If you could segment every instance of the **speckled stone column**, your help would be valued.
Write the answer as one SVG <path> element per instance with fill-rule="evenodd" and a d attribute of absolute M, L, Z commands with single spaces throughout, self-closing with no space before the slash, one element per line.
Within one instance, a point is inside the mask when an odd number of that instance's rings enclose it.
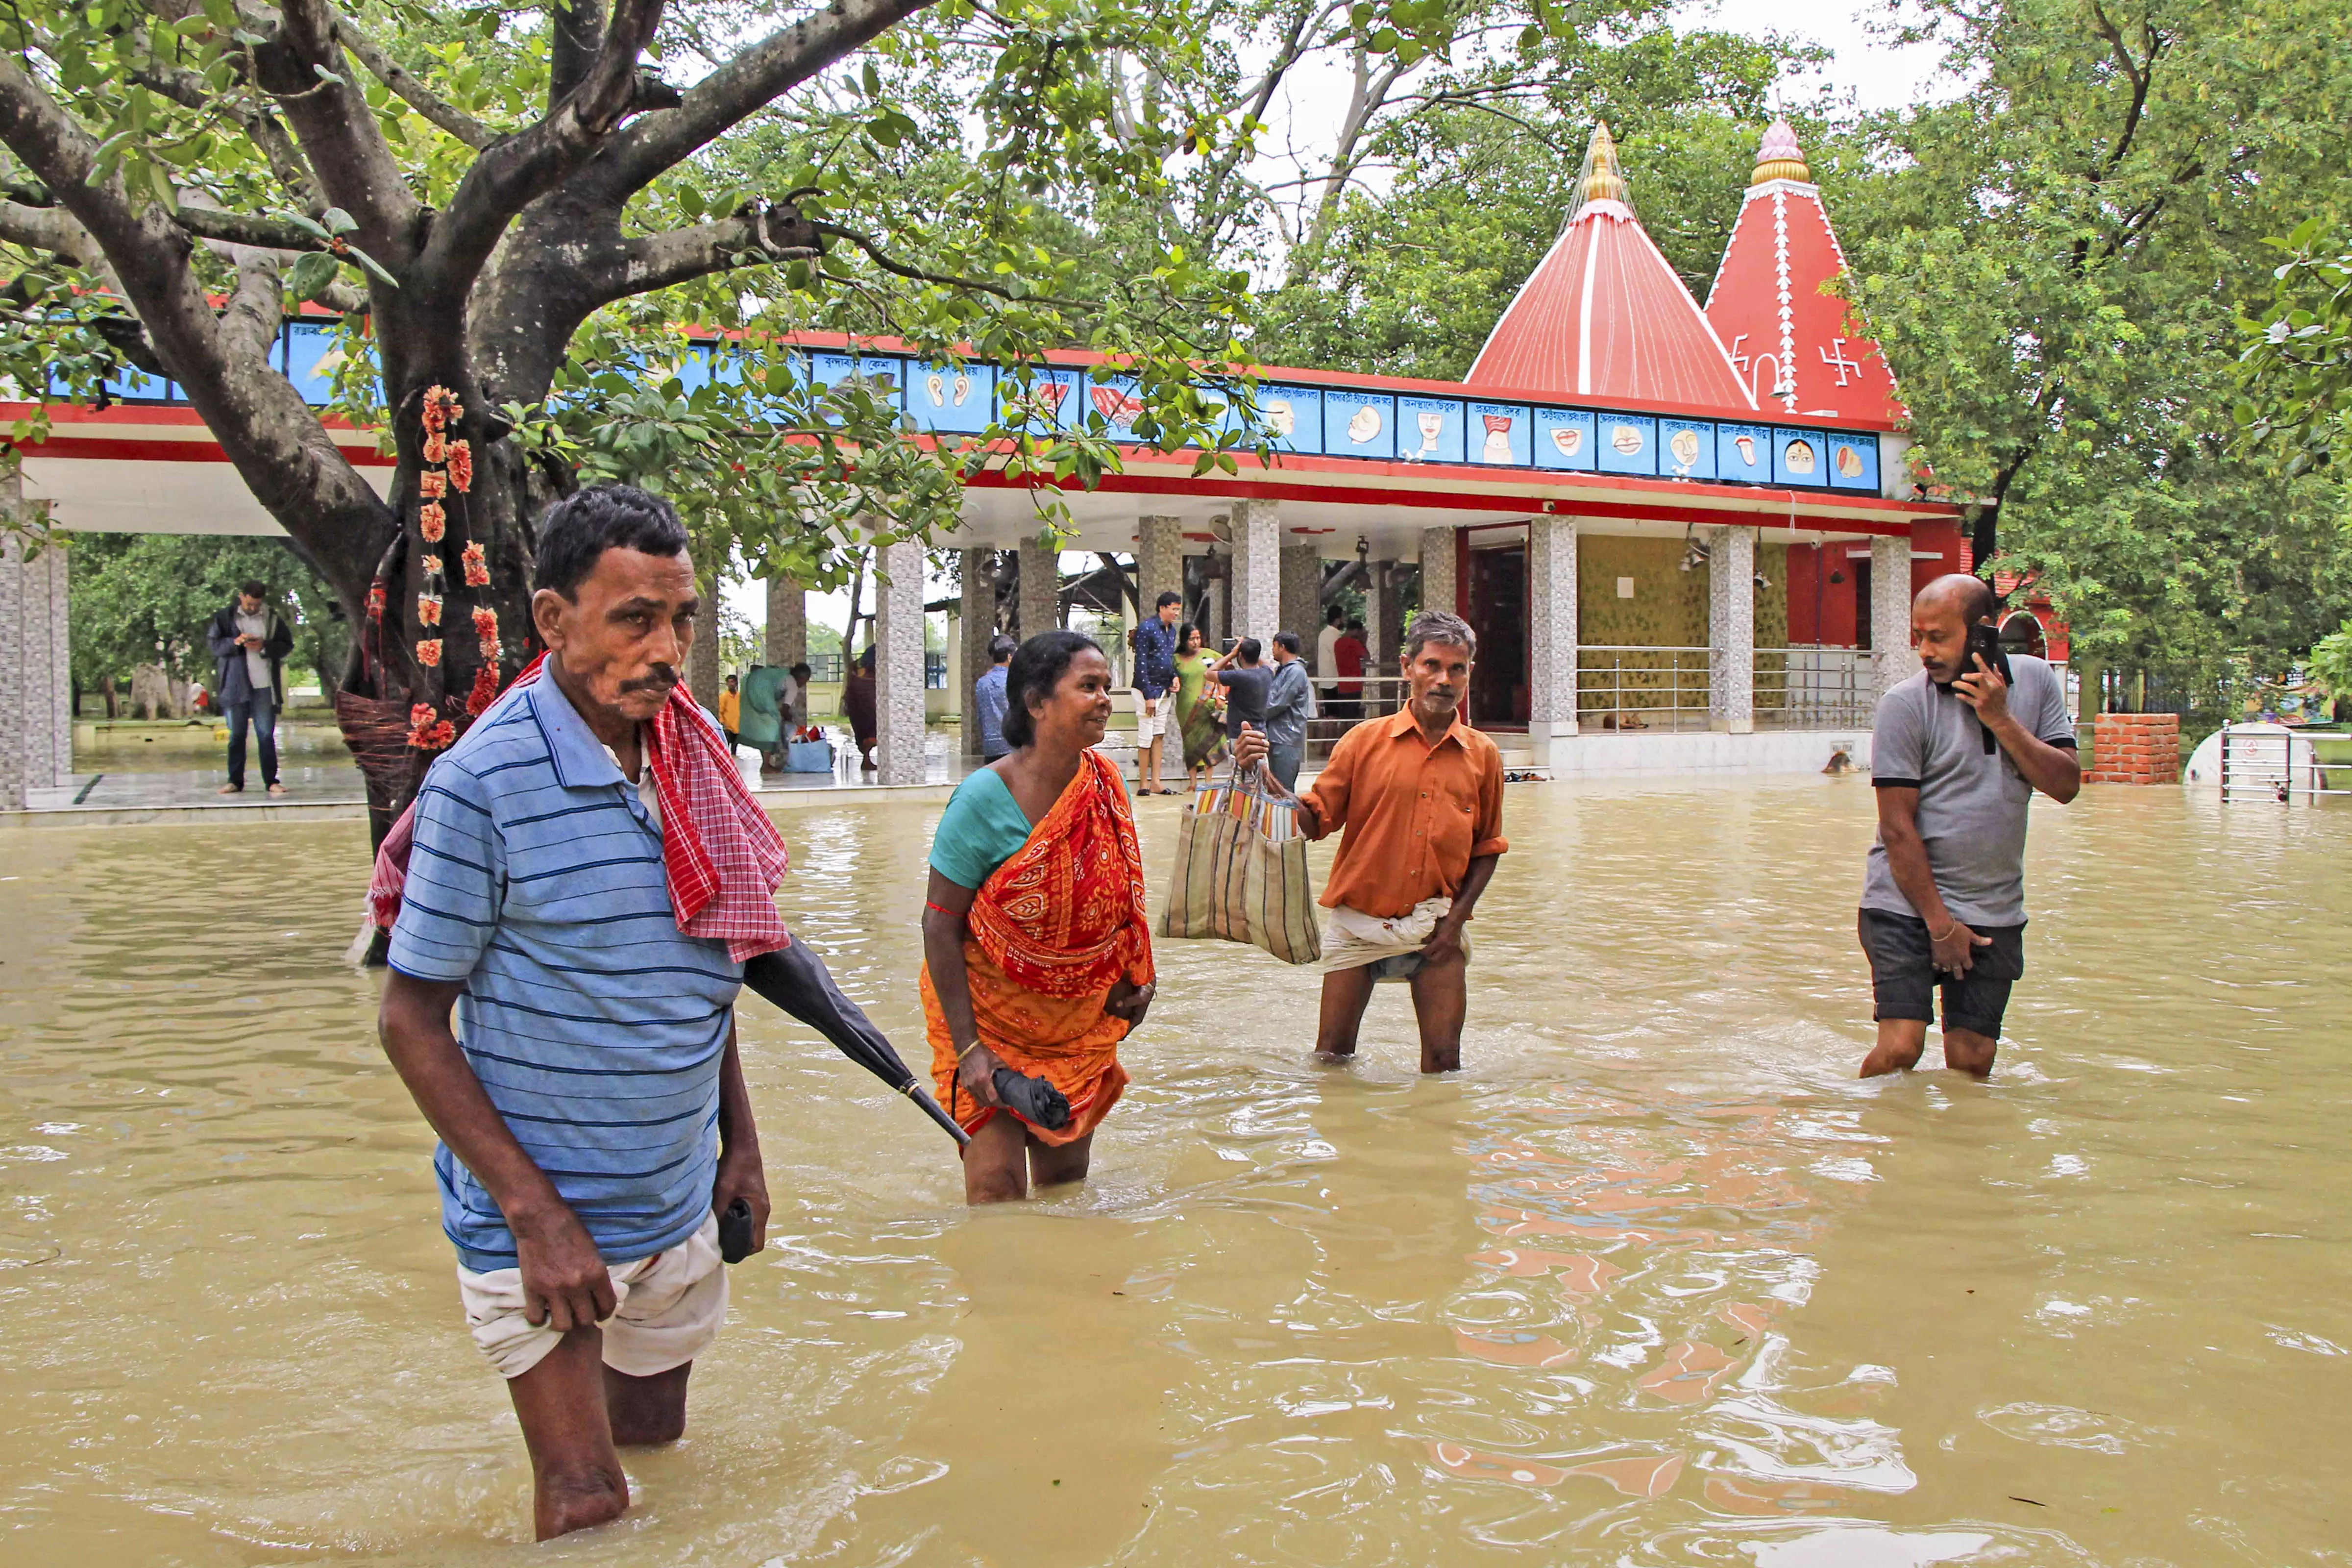
<path fill-rule="evenodd" d="M 68 615 L 68 574 L 66 551 L 46 541 L 46 528 L 37 519 L 25 519 L 19 480 L 11 478 L 0 490 L 0 509 L 11 522 L 30 522 L 35 544 L 28 559 L 26 535 L 0 531 L 0 809 L 22 809 L 28 791 L 58 787 L 71 781 L 71 728 Z"/>
<path fill-rule="evenodd" d="M 787 668 L 806 659 L 806 629 L 805 590 L 796 579 L 781 574 L 766 581 L 767 619 L 763 638 L 762 662 Z"/>
<path fill-rule="evenodd" d="M 912 784 L 925 782 L 924 595 L 925 555 L 920 542 L 907 541 L 878 547 L 877 552 L 877 684 L 878 782 L 887 784 Z"/>
<path fill-rule="evenodd" d="M 1256 638 L 1265 646 L 1281 626 L 1281 575 L 1279 502 L 1271 500 L 1234 502 L 1231 519 L 1234 551 L 1231 588 L 1232 635 L 1238 638 Z"/>
<path fill-rule="evenodd" d="M 721 585 L 716 574 L 708 570 L 698 574 L 698 606 L 694 620 L 694 641 L 688 654 L 687 684 L 694 700 L 715 717 L 723 679 L 720 637 Z"/>
<path fill-rule="evenodd" d="M 1448 526 L 1423 530 L 1421 559 L 1422 608 L 1458 613 L 1456 559 L 1457 529 Z M 1400 643 L 1403 628 L 1398 628 Z"/>
<path fill-rule="evenodd" d="M 1552 742 L 1577 735 L 1577 660 L 1579 636 L 1578 574 L 1579 527 L 1574 518 L 1537 517 L 1529 523 L 1528 583 L 1531 673 L 1529 733 L 1536 762 L 1548 767 L 1553 761 Z"/>
<path fill-rule="evenodd" d="M 1148 617 L 1156 614 L 1155 602 L 1162 592 L 1184 593 L 1181 519 L 1172 516 L 1149 515 L 1139 517 L 1136 557 L 1139 615 Z M 1163 711 L 1171 721 L 1161 742 L 1162 778 L 1182 776 L 1182 739 L 1172 721 L 1174 699 L 1173 689 L 1163 700 Z M 1180 616 L 1180 626 L 1189 618 L 1189 607 Z"/>
<path fill-rule="evenodd" d="M 1756 531 L 1751 527 L 1711 527 L 1701 531 L 1709 550 L 1709 726 L 1712 730 L 1743 734 L 1752 732 L 1755 646 L 1754 589 Z"/>
<path fill-rule="evenodd" d="M 961 552 L 961 595 L 958 622 L 962 657 L 958 678 L 959 689 L 951 695 L 961 715 L 961 750 L 967 758 L 982 754 L 978 712 L 972 693 L 973 683 L 991 667 L 986 648 L 993 635 L 995 552 L 985 549 L 966 549 Z"/>
<path fill-rule="evenodd" d="M 1873 675 L 1876 696 L 1882 696 L 1920 668 L 1910 641 L 1911 601 L 1911 541 L 1907 538 L 1874 537 L 1871 541 L 1871 620 Z"/>
<path fill-rule="evenodd" d="M 1017 635 L 1022 640 L 1059 626 L 1058 581 L 1058 552 L 1030 537 L 1022 541 L 1018 549 L 1019 584 Z"/>
<path fill-rule="evenodd" d="M 1296 632 L 1301 638 L 1303 654 L 1311 660 L 1316 651 L 1317 638 L 1321 624 L 1320 592 L 1323 565 L 1318 547 L 1311 544 L 1284 544 L 1280 549 L 1280 605 L 1278 628 Z"/>

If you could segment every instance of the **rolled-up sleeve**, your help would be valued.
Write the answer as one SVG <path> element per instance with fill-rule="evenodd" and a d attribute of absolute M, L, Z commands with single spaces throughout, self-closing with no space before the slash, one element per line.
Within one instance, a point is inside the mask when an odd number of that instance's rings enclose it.
<path fill-rule="evenodd" d="M 1303 798 L 1314 806 L 1317 822 L 1310 832 L 1303 814 L 1298 821 L 1302 834 L 1309 839 L 1320 839 L 1339 829 L 1346 822 L 1359 748 L 1349 743 L 1353 734 L 1342 739 Z"/>
<path fill-rule="evenodd" d="M 1502 830 L 1503 773 L 1498 753 L 1490 752 L 1484 760 L 1478 789 L 1478 805 L 1471 858 L 1498 856 L 1508 851 L 1508 842 Z"/>
<path fill-rule="evenodd" d="M 463 981 L 471 975 L 494 933 L 505 884 L 503 840 L 488 806 L 487 791 L 475 776 L 446 759 L 434 765 L 416 800 L 413 847 L 399 912 L 390 942 L 386 961 L 394 970 L 417 979 L 438 982 Z"/>

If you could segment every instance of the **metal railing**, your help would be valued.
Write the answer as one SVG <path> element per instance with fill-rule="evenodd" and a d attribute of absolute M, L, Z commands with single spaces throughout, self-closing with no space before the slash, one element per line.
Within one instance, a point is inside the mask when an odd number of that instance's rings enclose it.
<path fill-rule="evenodd" d="M 1580 730 L 1586 732 L 1641 730 L 1703 730 L 1708 727 L 1711 687 L 1710 649 L 1704 647 L 1645 647 L 1590 644 L 1578 648 L 1577 714 Z"/>
<path fill-rule="evenodd" d="M 2220 733 L 2219 776 L 2222 801 L 2270 801 L 2287 805 L 2297 799 L 2352 795 L 2352 789 L 2335 785 L 2308 735 L 2264 725 L 2244 727 L 2226 726 Z"/>
<path fill-rule="evenodd" d="M 1757 648 L 1754 655 L 1753 714 L 1757 727 L 1784 729 L 1831 728 L 1868 728 L 1874 716 L 1875 695 L 1870 651 L 1815 645 L 1797 645 L 1780 648 Z"/>
<path fill-rule="evenodd" d="M 1336 691 L 1343 678 L 1319 677 L 1313 679 L 1318 715 L 1308 722 L 1307 736 L 1307 756 L 1315 759 L 1327 758 L 1333 745 L 1350 727 L 1363 720 L 1393 714 L 1402 707 L 1408 695 L 1408 682 L 1400 676 L 1364 676 L 1348 679 L 1347 684 L 1361 687 L 1359 695 L 1344 698 Z"/>

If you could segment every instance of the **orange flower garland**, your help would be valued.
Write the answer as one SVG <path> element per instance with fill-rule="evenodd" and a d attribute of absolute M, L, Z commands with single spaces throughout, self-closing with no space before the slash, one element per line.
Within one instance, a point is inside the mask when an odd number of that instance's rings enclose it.
<path fill-rule="evenodd" d="M 442 639 L 437 638 L 421 639 L 415 645 L 419 664 L 426 668 L 439 668 L 443 645 Z"/>
<path fill-rule="evenodd" d="M 453 436 L 464 416 L 464 405 L 452 390 L 436 384 L 426 389 L 422 402 L 423 464 L 417 480 L 419 533 L 427 544 L 438 544 L 446 538 L 448 522 L 446 500 L 470 492 L 474 473 L 471 443 Z M 464 706 L 468 716 L 479 716 L 497 697 L 502 648 L 496 610 L 477 606 L 471 612 L 481 659 Z M 408 745 L 420 750 L 438 750 L 455 742 L 456 726 L 427 703 L 413 705 Z M 420 629 L 438 628 L 442 625 L 443 598 L 437 590 L 445 569 L 439 553 L 422 554 L 418 567 L 430 588 L 417 596 L 417 617 Z M 467 588 L 487 588 L 492 580 L 484 546 L 478 542 L 467 542 L 461 552 L 462 578 Z M 418 639 L 414 647 L 419 667 L 429 669 L 442 667 L 443 640 L 437 637 Z"/>
<path fill-rule="evenodd" d="M 490 578 L 483 546 L 478 542 L 469 542 L 465 547 L 461 557 L 464 581 L 467 586 L 473 587 L 488 586 Z"/>
<path fill-rule="evenodd" d="M 443 601 L 439 595 L 421 593 L 417 598 L 417 615 L 420 626 L 436 627 L 440 625 Z"/>
<path fill-rule="evenodd" d="M 446 517 L 446 510 L 440 503 L 427 501 L 422 504 L 419 510 L 420 531 L 427 542 L 439 542 L 445 536 Z"/>

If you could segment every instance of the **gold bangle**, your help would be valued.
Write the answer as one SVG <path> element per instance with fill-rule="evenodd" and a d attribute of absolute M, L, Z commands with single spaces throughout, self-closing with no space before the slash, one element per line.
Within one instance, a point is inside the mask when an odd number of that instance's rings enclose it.
<path fill-rule="evenodd" d="M 1948 940 L 1959 928 L 1961 922 L 1955 918 L 1945 932 L 1938 935 L 1931 932 L 1931 942 L 1939 942 Z"/>
<path fill-rule="evenodd" d="M 961 1048 L 959 1052 L 956 1059 L 959 1065 L 973 1051 L 982 1047 L 984 1042 L 976 1038 L 972 1043 Z"/>

